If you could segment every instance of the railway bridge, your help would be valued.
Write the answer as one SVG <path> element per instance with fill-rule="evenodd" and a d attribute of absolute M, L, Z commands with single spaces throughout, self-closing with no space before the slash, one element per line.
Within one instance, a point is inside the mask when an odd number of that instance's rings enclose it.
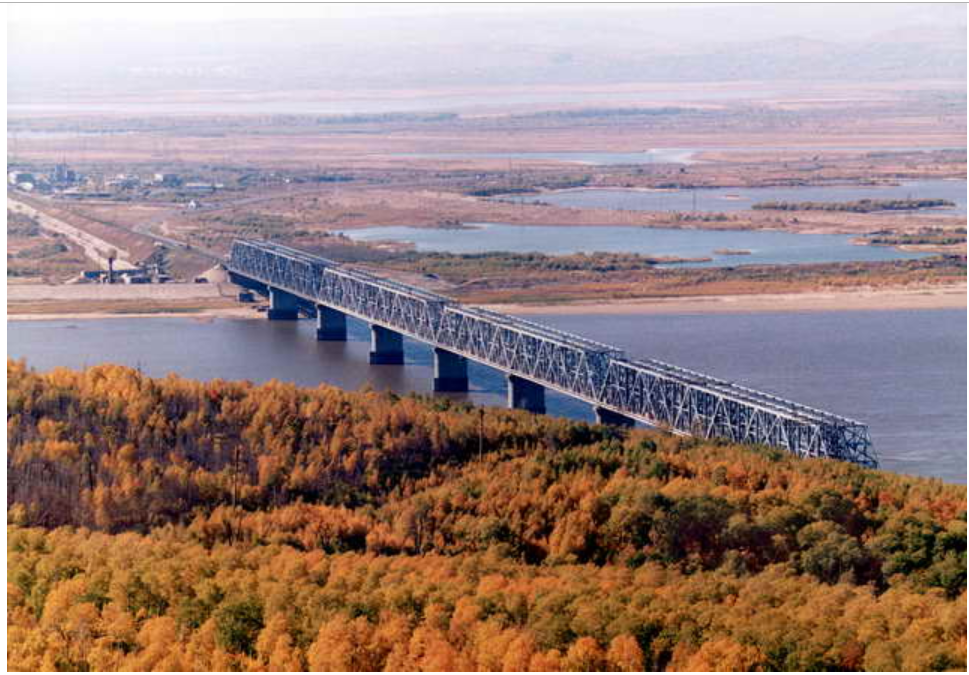
<path fill-rule="evenodd" d="M 346 322 L 348 315 L 369 323 L 371 330 L 371 364 L 403 365 L 403 336 L 427 343 L 434 349 L 434 391 L 468 391 L 468 359 L 479 362 L 507 374 L 508 406 L 544 413 L 546 389 L 552 389 L 591 404 L 600 423 L 632 426 L 636 421 L 680 435 L 773 446 L 803 457 L 827 457 L 874 467 L 878 465 L 866 424 L 653 359 L 629 359 L 617 348 L 516 317 L 468 306 L 416 287 L 386 279 L 298 250 L 263 241 L 241 240 L 234 242 L 226 267 L 232 282 L 269 297 L 269 320 L 296 320 L 300 314 L 317 318 L 317 340 L 347 340 Z"/>

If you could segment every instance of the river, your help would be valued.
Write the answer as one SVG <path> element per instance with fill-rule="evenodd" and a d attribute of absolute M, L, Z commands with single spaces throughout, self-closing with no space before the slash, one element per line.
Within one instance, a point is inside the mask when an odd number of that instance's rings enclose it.
<path fill-rule="evenodd" d="M 729 147 L 678 148 L 674 147 L 650 148 L 635 152 L 581 151 L 505 152 L 462 152 L 394 153 L 390 156 L 414 159 L 431 159 L 444 161 L 489 160 L 551 162 L 597 166 L 653 164 L 673 163 L 678 164 L 695 164 L 704 162 L 697 156 L 710 152 L 727 154 L 756 152 L 769 153 L 784 153 L 797 152 L 817 154 L 825 154 L 829 152 L 846 153 L 869 153 L 874 154 L 928 152 L 943 150 L 966 151 L 962 147 L 926 146 L 884 147 L 878 146 L 735 146 Z"/>
<path fill-rule="evenodd" d="M 662 163 L 692 164 L 698 162 L 693 157 L 702 150 L 695 148 L 652 148 L 637 152 L 599 152 L 595 151 L 575 152 L 449 152 L 423 153 L 395 153 L 391 156 L 415 159 L 432 159 L 446 161 L 455 161 L 481 159 L 515 161 L 537 161 L 570 163 L 597 166 L 626 165 Z"/>
<path fill-rule="evenodd" d="M 966 310 L 960 310 L 892 311 L 707 315 L 593 316 L 563 315 L 528 317 L 618 346 L 634 357 L 654 357 L 868 422 L 884 469 L 966 483 Z M 78 368 L 108 361 L 138 367 L 151 376 L 162 376 L 170 372 L 197 379 L 247 379 L 258 382 L 275 378 L 309 387 L 325 382 L 352 390 L 369 383 L 378 389 L 428 392 L 432 381 L 432 354 L 427 346 L 406 340 L 407 368 L 368 365 L 369 335 L 364 323 L 349 321 L 350 339 L 347 343 L 316 343 L 313 321 L 273 322 L 254 319 L 120 319 L 12 321 L 8 323 L 8 354 L 44 371 L 58 365 Z M 489 368 L 471 363 L 471 393 L 449 395 L 489 405 L 503 405 L 505 394 L 503 375 Z M 588 405 L 549 392 L 548 412 L 591 421 Z"/>

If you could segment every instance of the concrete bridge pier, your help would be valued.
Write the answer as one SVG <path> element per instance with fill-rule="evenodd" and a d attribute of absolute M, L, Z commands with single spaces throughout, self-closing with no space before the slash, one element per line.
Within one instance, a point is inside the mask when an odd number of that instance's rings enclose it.
<path fill-rule="evenodd" d="M 269 320 L 294 320 L 298 319 L 298 300 L 296 296 L 279 289 L 269 287 L 269 293 L 270 307 L 267 315 Z"/>
<path fill-rule="evenodd" d="M 345 313 L 323 305 L 317 305 L 317 328 L 316 333 L 318 341 L 347 341 L 346 313 Z"/>
<path fill-rule="evenodd" d="M 514 375 L 507 375 L 508 389 L 508 408 L 522 409 L 543 415 L 546 411 L 545 398 L 545 388 L 541 385 Z"/>
<path fill-rule="evenodd" d="M 403 343 L 403 334 L 372 323 L 371 328 L 371 349 L 369 357 L 370 365 L 400 365 L 404 364 Z"/>
<path fill-rule="evenodd" d="M 596 406 L 594 410 L 596 422 L 598 424 L 627 427 L 631 427 L 635 425 L 635 420 L 627 416 L 606 408 Z"/>
<path fill-rule="evenodd" d="M 440 348 L 434 348 L 434 392 L 468 392 L 468 366 L 466 358 Z"/>

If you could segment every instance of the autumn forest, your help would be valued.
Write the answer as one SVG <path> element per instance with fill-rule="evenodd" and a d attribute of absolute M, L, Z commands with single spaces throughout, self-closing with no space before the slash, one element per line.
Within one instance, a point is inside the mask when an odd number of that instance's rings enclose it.
<path fill-rule="evenodd" d="M 800 460 L 777 450 L 674 438 L 658 432 L 619 429 L 497 408 L 480 409 L 442 398 L 318 387 L 148 377 L 133 369 L 112 365 L 39 373 L 8 359 L 8 545 L 8 670 L 612 670 L 941 670 L 966 668 L 966 487 L 825 460 Z"/>

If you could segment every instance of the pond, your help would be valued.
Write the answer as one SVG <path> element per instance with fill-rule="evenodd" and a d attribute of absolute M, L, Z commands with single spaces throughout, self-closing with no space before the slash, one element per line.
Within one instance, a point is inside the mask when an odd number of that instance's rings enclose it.
<path fill-rule="evenodd" d="M 433 229 L 399 226 L 377 227 L 342 232 L 354 240 L 371 242 L 387 240 L 412 243 L 418 251 L 436 251 L 462 254 L 502 251 L 518 253 L 539 252 L 552 255 L 585 252 L 620 252 L 691 258 L 710 257 L 712 262 L 689 265 L 726 266 L 745 264 L 781 264 L 914 259 L 925 255 L 884 247 L 854 245 L 849 235 L 804 234 L 754 230 L 707 230 L 613 226 L 526 226 L 491 223 L 473 223 L 466 229 Z M 746 255 L 714 254 L 714 250 L 749 251 Z"/>
<path fill-rule="evenodd" d="M 735 212 L 749 209 L 757 202 L 851 202 L 861 200 L 940 198 L 956 203 L 954 207 L 932 209 L 931 213 L 966 216 L 967 212 L 967 184 L 965 179 L 933 180 L 911 181 L 892 186 L 806 186 L 784 187 L 673 189 L 667 190 L 629 189 L 579 189 L 558 191 L 532 195 L 519 195 L 504 197 L 517 202 L 549 204 L 562 207 L 642 211 L 697 212 Z"/>

